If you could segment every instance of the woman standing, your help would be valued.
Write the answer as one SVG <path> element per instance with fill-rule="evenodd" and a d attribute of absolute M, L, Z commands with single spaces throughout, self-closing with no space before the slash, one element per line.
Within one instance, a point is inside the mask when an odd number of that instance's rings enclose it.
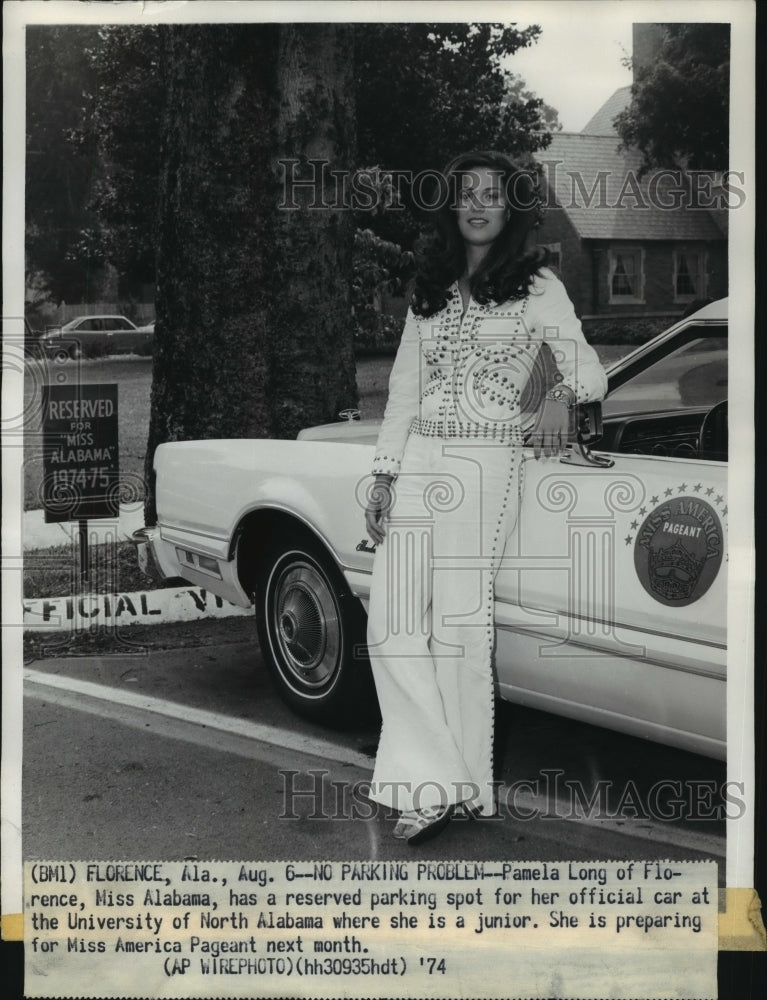
<path fill-rule="evenodd" d="M 368 633 L 369 650 L 383 721 L 370 797 L 401 812 L 394 834 L 416 845 L 441 831 L 459 806 L 484 817 L 494 814 L 492 763 L 494 692 L 492 667 L 494 581 L 507 535 L 515 526 L 522 485 L 522 445 L 527 423 L 524 404 L 550 346 L 556 377 L 532 413 L 534 456 L 559 454 L 567 442 L 571 408 L 578 402 L 603 398 L 607 380 L 595 352 L 586 342 L 563 284 L 542 265 L 545 251 L 524 252 L 527 239 L 539 216 L 532 177 L 500 152 L 480 152 L 456 157 L 444 171 L 443 207 L 437 215 L 438 236 L 430 250 L 421 254 L 412 302 L 390 379 L 389 395 L 373 467 L 375 482 L 366 513 L 367 532 L 378 545 L 371 584 Z"/>

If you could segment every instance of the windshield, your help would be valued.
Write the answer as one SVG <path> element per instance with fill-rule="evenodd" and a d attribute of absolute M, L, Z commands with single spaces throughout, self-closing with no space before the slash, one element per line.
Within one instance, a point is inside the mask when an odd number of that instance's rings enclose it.
<path fill-rule="evenodd" d="M 649 413 L 700 407 L 708 409 L 728 397 L 727 336 L 697 338 L 649 366 L 613 392 L 603 404 L 604 416 L 613 416 L 625 413 Z"/>

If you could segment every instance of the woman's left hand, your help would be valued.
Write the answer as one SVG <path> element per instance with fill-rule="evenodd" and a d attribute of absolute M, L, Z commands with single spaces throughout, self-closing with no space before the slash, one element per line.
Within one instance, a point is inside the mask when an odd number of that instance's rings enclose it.
<path fill-rule="evenodd" d="M 543 403 L 540 418 L 531 436 L 535 458 L 539 459 L 542 453 L 545 457 L 561 454 L 565 449 L 568 442 L 569 420 L 569 409 L 565 403 L 557 400 L 546 399 Z"/>

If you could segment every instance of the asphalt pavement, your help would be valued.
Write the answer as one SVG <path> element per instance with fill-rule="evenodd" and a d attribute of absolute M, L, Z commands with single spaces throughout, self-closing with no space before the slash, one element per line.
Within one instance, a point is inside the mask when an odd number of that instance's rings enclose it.
<path fill-rule="evenodd" d="M 392 838 L 394 816 L 366 800 L 365 787 L 371 776 L 378 733 L 375 721 L 344 731 L 330 730 L 295 716 L 278 698 L 246 622 L 238 623 L 236 642 L 223 641 L 227 623 L 202 622 L 185 625 L 186 646 L 162 648 L 146 645 L 98 656 L 54 657 L 30 662 L 26 667 L 23 773 L 25 858 L 92 858 L 407 858 L 418 850 L 423 857 L 480 859 L 510 857 L 526 860 L 610 858 L 724 858 L 724 822 L 664 822 L 632 814 L 576 819 L 566 792 L 575 782 L 590 795 L 601 781 L 622 795 L 631 780 L 641 801 L 662 775 L 690 786 L 724 779 L 724 765 L 515 706 L 499 705 L 496 755 L 500 810 L 496 819 L 456 819 L 438 839 L 417 849 Z M 200 629 L 204 644 L 194 645 L 193 630 Z M 161 635 L 170 626 L 140 631 Z"/>

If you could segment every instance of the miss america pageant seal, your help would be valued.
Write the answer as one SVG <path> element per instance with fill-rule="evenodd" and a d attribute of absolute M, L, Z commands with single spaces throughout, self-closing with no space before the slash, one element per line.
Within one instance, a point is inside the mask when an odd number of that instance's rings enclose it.
<path fill-rule="evenodd" d="M 637 575 L 645 590 L 656 600 L 665 605 L 680 607 L 693 603 L 705 594 L 717 576 L 722 562 L 723 540 L 722 526 L 718 514 L 711 505 L 699 497 L 683 496 L 670 499 L 653 509 L 642 524 L 637 534 L 634 550 L 634 559 Z"/>

